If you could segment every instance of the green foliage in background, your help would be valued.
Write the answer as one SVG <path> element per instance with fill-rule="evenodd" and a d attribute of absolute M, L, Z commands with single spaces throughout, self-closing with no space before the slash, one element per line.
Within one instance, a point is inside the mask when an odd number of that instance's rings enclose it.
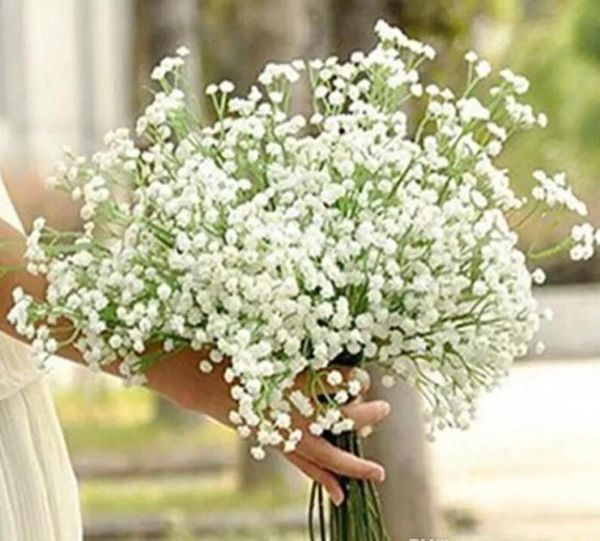
<path fill-rule="evenodd" d="M 446 40 L 465 39 L 471 34 L 473 27 L 479 17 L 489 17 L 499 20 L 509 21 L 517 18 L 521 11 L 521 2 L 517 0 L 432 0 L 425 2 L 416 2 L 404 0 L 388 0 L 388 9 L 394 21 L 411 33 L 420 37 L 431 36 L 437 39 L 442 39 Z"/>
<path fill-rule="evenodd" d="M 274 511 L 292 507 L 301 508 L 305 502 L 304 491 L 300 490 L 294 493 L 284 485 L 261 486 L 251 493 L 243 493 L 238 490 L 231 473 L 223 477 L 170 476 L 166 478 L 149 478 L 126 480 L 90 480 L 82 484 L 81 495 L 84 514 L 88 516 L 126 515 L 130 516 L 155 514 L 160 515 L 177 512 L 189 517 L 207 515 L 211 513 L 239 513 L 243 511 Z M 118 492 L 119 498 L 114 497 Z"/>
<path fill-rule="evenodd" d="M 599 63 L 600 63 L 600 0 L 583 0 L 578 7 L 578 12 L 576 17 L 575 32 L 575 43 L 577 48 L 582 54 Z"/>
<path fill-rule="evenodd" d="M 528 98 L 535 108 L 547 112 L 550 122 L 546 130 L 538 130 L 529 137 L 516 140 L 508 149 L 503 161 L 512 169 L 515 179 L 521 183 L 524 193 L 530 185 L 531 172 L 538 167 L 553 172 L 565 170 L 571 179 L 577 193 L 590 202 L 591 221 L 600 223 L 600 96 L 600 62 L 590 61 L 589 55 L 581 50 L 581 22 L 585 5 L 594 4 L 600 8 L 600 0 L 585 0 L 585 3 L 573 2 L 561 3 L 561 9 L 555 11 L 556 5 L 551 5 L 542 17 L 523 20 L 512 29 L 509 47 L 505 53 L 506 64 L 527 76 L 532 83 Z M 600 279 L 600 267 L 599 263 L 563 266 L 558 258 L 547 265 L 551 270 L 550 279 L 561 282 Z M 533 237 L 545 236 L 549 241 L 555 233 L 571 226 L 565 223 L 547 224 L 542 228 L 525 230 L 522 235 L 526 243 Z M 600 33 L 596 33 L 596 39 L 600 40 Z"/>
<path fill-rule="evenodd" d="M 159 419 L 157 415 L 157 403 L 154 395 L 142 388 L 125 389 L 120 387 L 102 388 L 91 396 L 83 393 L 77 389 L 60 390 L 55 393 L 55 401 L 70 451 L 75 455 L 80 454 L 109 452 L 137 454 L 151 448 L 154 453 L 171 453 L 175 450 L 181 452 L 187 449 L 218 449 L 225 453 L 233 454 L 237 440 L 235 433 L 215 423 L 207 422 L 199 415 L 189 414 L 193 416 L 186 422 L 178 422 Z"/>
<path fill-rule="evenodd" d="M 533 154 L 521 152 L 520 145 L 514 160 L 526 166 L 535 160 L 552 169 L 564 168 L 569 171 L 579 189 L 596 194 L 600 157 L 594 144 L 599 135 L 588 127 L 593 124 L 592 117 L 598 118 L 599 111 L 600 65 L 591 64 L 583 58 L 575 44 L 577 39 L 577 26 L 572 24 L 574 12 L 568 11 L 554 24 L 530 22 L 519 34 L 519 40 L 513 40 L 513 45 L 507 54 L 510 61 L 530 79 L 532 86 L 528 97 L 534 106 L 547 112 L 550 119 L 549 127 L 538 135 L 538 140 L 534 142 Z"/>

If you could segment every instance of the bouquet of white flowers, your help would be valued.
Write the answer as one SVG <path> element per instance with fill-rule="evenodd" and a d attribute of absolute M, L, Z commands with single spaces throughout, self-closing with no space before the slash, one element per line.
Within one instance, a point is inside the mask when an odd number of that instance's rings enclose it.
<path fill-rule="evenodd" d="M 201 123 L 187 95 L 181 70 L 187 50 L 162 61 L 152 75 L 161 87 L 135 127 L 141 146 L 124 128 L 106 135 L 106 149 L 88 159 L 67 154 L 52 183 L 82 202 L 83 232 L 54 231 L 38 219 L 28 241 L 29 271 L 46 275 L 49 284 L 45 299 L 34 299 L 18 289 L 10 318 L 20 333 L 30 338 L 41 363 L 61 346 L 52 330 L 59 320 L 71 322 L 72 334 L 69 340 L 93 369 L 120 359 L 120 373 L 132 383 L 143 384 L 146 369 L 164 354 L 183 348 L 211 348 L 210 358 L 198 364 L 203 373 L 227 359 L 225 376 L 238 407 L 229 416 L 241 435 L 257 441 L 251 452 L 259 460 L 270 445 L 293 451 L 304 434 L 292 423 L 292 411 L 310 419 L 310 431 L 360 454 L 353 426 L 339 409 L 360 392 L 360 383 L 333 370 L 323 382 L 321 370 L 334 364 L 380 368 L 386 384 L 402 379 L 421 393 L 429 434 L 440 428 L 468 426 L 479 393 L 495 386 L 517 357 L 524 356 L 543 316 L 532 294 L 532 282 L 544 282 L 542 270 L 529 270 L 528 261 L 566 249 L 577 260 L 591 257 L 600 235 L 588 224 L 577 225 L 560 244 L 525 254 L 517 245 L 517 228 L 539 213 L 569 211 L 584 216 L 587 209 L 568 187 L 563 174 L 533 173 L 536 184 L 530 199 L 513 191 L 508 172 L 494 164 L 504 145 L 516 131 L 545 125 L 546 118 L 518 99 L 529 87 L 526 79 L 506 69 L 490 84 L 491 65 L 468 52 L 466 86 L 460 93 L 420 81 L 419 65 L 435 57 L 434 50 L 381 21 L 377 25 L 378 44 L 370 53 L 355 52 L 345 63 L 335 58 L 267 65 L 246 97 L 233 97 L 234 84 L 226 81 L 205 89 L 217 115 L 214 124 Z M 373 487 L 368 482 L 346 481 L 348 497 L 342 508 L 332 508 L 328 529 L 332 540 L 387 540 Z M 313 106 L 308 117 L 289 113 L 292 90 L 306 72 Z M 294 388 L 300 373 L 309 374 L 305 389 Z M 321 506 L 319 536 L 326 538 Z M 323 502 L 318 486 L 311 500 Z"/>

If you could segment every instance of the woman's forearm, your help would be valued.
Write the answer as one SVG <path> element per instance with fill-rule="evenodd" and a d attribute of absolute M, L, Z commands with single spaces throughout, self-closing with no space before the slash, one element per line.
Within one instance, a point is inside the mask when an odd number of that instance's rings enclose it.
<path fill-rule="evenodd" d="M 182 406 L 202 411 L 224 422 L 222 403 L 223 396 L 229 396 L 223 379 L 218 370 L 208 377 L 199 372 L 198 362 L 207 356 L 208 351 L 196 352 L 184 350 L 154 364 L 147 373 L 149 387 Z M 46 286 L 44 277 L 32 275 L 26 271 L 25 250 L 25 238 L 5 222 L 0 219 L 0 268 L 11 268 L 9 272 L 0 277 L 0 330 L 22 341 L 23 339 L 8 321 L 7 316 L 12 306 L 12 291 L 17 287 L 21 287 L 35 298 L 43 298 Z M 58 353 L 61 357 L 80 364 L 85 363 L 79 353 L 73 346 L 62 348 Z M 118 367 L 119 360 L 103 367 L 103 371 L 119 377 Z M 215 385 L 223 387 L 216 403 Z"/>

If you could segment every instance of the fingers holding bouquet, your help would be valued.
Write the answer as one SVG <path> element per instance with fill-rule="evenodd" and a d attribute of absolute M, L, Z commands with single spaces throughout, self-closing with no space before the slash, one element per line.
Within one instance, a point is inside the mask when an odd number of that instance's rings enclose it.
<path fill-rule="evenodd" d="M 182 407 L 203 413 L 224 424 L 239 428 L 234 421 L 237 402 L 231 397 L 231 387 L 225 383 L 224 373 L 231 364 L 225 359 L 209 373 L 199 373 L 197 366 L 209 357 L 209 349 L 199 352 L 188 351 L 157 362 L 148 372 L 148 386 Z M 302 437 L 293 451 L 283 453 L 284 457 L 304 474 L 324 487 L 336 505 L 343 503 L 344 496 L 339 477 L 362 479 L 383 482 L 385 475 L 384 467 L 374 461 L 359 457 L 330 443 L 320 422 L 327 425 L 322 417 L 327 405 L 314 403 L 310 404 L 311 414 L 306 416 L 297 411 L 291 415 L 290 425 L 302 432 Z M 383 421 L 390 413 L 390 405 L 386 401 L 365 399 L 370 387 L 370 378 L 365 370 L 333 365 L 331 368 L 316 372 L 306 371 L 300 374 L 289 394 L 298 392 L 305 396 L 312 386 L 318 385 L 323 394 L 323 399 L 334 400 L 340 389 L 347 389 L 347 402 L 340 407 L 340 416 L 337 422 L 346 423 L 340 427 L 355 431 L 360 434 Z"/>
<path fill-rule="evenodd" d="M 285 458 L 307 476 L 321 485 L 326 489 L 335 505 L 341 505 L 344 499 L 344 494 L 339 477 L 369 480 L 380 483 L 385 480 L 385 469 L 377 462 L 361 457 L 342 449 L 328 441 L 323 426 L 322 414 L 317 414 L 307 419 L 298 415 L 293 424 L 303 431 L 303 436 L 294 452 L 284 454 Z M 366 434 L 387 417 L 391 410 L 390 404 L 382 400 L 365 400 L 370 384 L 370 379 L 367 372 L 359 369 L 335 367 L 319 372 L 316 376 L 324 393 L 323 400 L 328 399 L 343 391 L 337 390 L 342 382 L 347 382 L 347 387 L 351 390 L 357 389 L 348 399 L 347 403 L 340 408 L 342 418 L 339 427 L 353 430 L 360 434 Z M 315 380 L 315 374 L 304 373 L 298 380 L 298 386 L 305 387 Z M 360 383 L 360 387 L 356 387 L 355 381 Z"/>

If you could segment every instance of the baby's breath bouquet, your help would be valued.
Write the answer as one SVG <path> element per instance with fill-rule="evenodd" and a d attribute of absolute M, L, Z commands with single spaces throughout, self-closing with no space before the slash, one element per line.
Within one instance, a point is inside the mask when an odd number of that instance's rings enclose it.
<path fill-rule="evenodd" d="M 493 78 L 489 63 L 468 52 L 465 88 L 459 92 L 420 81 L 419 66 L 435 57 L 434 49 L 379 21 L 376 27 L 378 43 L 370 53 L 356 52 L 346 62 L 334 58 L 267 65 L 246 97 L 233 97 L 234 85 L 228 80 L 205 89 L 217 117 L 213 124 L 200 121 L 181 74 L 186 50 L 162 61 L 152 74 L 160 87 L 136 127 L 135 140 L 124 128 L 106 135 L 106 149 L 88 159 L 67 154 L 52 183 L 82 202 L 82 232 L 56 231 L 38 219 L 28 241 L 29 271 L 45 275 L 49 285 L 44 299 L 36 299 L 17 289 L 11 319 L 18 331 L 33 341 L 34 350 L 42 362 L 60 347 L 53 327 L 68 320 L 73 332 L 68 340 L 94 369 L 120 359 L 120 373 L 132 383 L 143 384 L 146 369 L 164 354 L 184 348 L 212 350 L 198 368 L 205 373 L 226 359 L 225 379 L 238 406 L 229 416 L 241 435 L 256 440 L 251 454 L 259 460 L 272 445 L 291 453 L 304 435 L 292 421 L 293 412 L 310 419 L 310 430 L 358 454 L 361 450 L 352 425 L 339 409 L 361 391 L 359 382 L 333 371 L 325 384 L 318 375 L 333 364 L 378 368 L 387 384 L 402 379 L 421 393 L 428 433 L 448 427 L 467 427 L 479 393 L 495 386 L 517 357 L 525 355 L 543 316 L 532 294 L 532 282 L 544 282 L 544 273 L 529 262 L 565 249 L 576 260 L 591 258 L 600 236 L 589 224 L 578 224 L 562 242 L 527 253 L 517 246 L 518 228 L 526 221 L 547 212 L 587 213 L 562 176 L 534 172 L 535 187 L 529 198 L 512 190 L 509 173 L 495 163 L 504 146 L 517 131 L 546 125 L 546 118 L 519 100 L 529 87 L 526 79 L 505 69 Z M 347 502 L 332 511 L 326 527 L 319 486 L 313 490 L 318 525 L 311 524 L 311 538 L 361 541 L 387 539 L 374 488 L 367 482 L 344 480 Z M 308 116 L 289 113 L 295 84 L 309 84 L 312 109 Z M 308 374 L 308 384 L 299 390 L 296 384 L 299 374 Z"/>

